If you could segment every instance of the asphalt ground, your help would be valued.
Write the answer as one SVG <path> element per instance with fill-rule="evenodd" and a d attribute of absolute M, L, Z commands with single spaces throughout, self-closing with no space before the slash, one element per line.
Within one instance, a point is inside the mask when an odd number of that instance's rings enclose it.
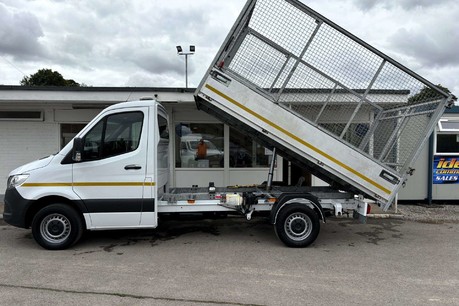
<path fill-rule="evenodd" d="M 88 232 L 79 243 L 66 251 L 46 251 L 37 245 L 28 230 L 11 227 L 0 220 L 0 305 L 47 305 L 54 303 L 73 305 L 91 304 L 98 305 L 319 305 L 459 305 L 459 223 L 427 223 L 398 219 L 370 219 L 367 224 L 360 224 L 351 219 L 331 219 L 322 226 L 318 239 L 310 247 L 302 249 L 286 248 L 276 237 L 271 225 L 262 218 L 247 221 L 243 218 L 232 217 L 218 220 L 165 220 L 157 230 Z"/>

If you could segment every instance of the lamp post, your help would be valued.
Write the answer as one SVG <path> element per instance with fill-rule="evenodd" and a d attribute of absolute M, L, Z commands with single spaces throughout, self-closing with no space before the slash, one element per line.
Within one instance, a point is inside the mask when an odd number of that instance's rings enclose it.
<path fill-rule="evenodd" d="M 184 51 L 182 47 L 179 45 L 177 46 L 176 47 L 178 56 L 179 55 L 184 55 L 185 57 L 185 72 L 186 88 L 188 88 L 188 57 L 189 55 L 193 55 L 195 52 L 195 47 L 194 45 L 190 45 L 189 47 L 189 51 Z"/>

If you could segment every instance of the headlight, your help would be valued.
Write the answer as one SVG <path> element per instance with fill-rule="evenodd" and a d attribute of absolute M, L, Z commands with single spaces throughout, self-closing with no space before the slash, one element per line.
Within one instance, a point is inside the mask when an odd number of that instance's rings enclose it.
<path fill-rule="evenodd" d="M 29 174 L 17 174 L 19 175 L 15 175 L 11 176 L 8 178 L 7 189 L 11 189 L 17 187 L 21 185 L 26 181 L 29 176 Z"/>

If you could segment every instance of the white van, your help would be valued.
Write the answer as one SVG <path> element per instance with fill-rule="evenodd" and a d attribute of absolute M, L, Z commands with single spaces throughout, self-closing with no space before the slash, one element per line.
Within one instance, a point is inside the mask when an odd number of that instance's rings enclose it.
<path fill-rule="evenodd" d="M 65 249 L 78 241 L 84 230 L 155 228 L 158 224 L 158 214 L 219 212 L 244 214 L 249 221 L 255 211 L 268 214 L 278 236 L 287 246 L 302 247 L 309 245 L 316 239 L 320 228 L 320 220 L 325 221 L 325 210 L 334 211 L 338 216 L 346 209 L 355 209 L 365 216 L 367 205 L 362 199 L 335 190 L 289 189 L 261 189 L 256 187 L 244 188 L 236 187 L 216 188 L 211 181 L 208 188 L 168 188 L 169 162 L 169 139 L 168 118 L 162 105 L 155 101 L 137 101 L 122 103 L 108 107 L 95 118 L 66 146 L 58 153 L 15 169 L 9 175 L 5 199 L 4 221 L 12 225 L 24 228 L 31 228 L 34 239 L 43 247 L 49 249 Z"/>

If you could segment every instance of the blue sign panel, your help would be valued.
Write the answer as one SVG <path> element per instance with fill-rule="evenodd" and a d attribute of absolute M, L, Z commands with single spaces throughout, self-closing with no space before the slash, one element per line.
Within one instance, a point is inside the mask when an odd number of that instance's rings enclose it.
<path fill-rule="evenodd" d="M 433 166 L 433 184 L 455 184 L 459 183 L 459 156 L 435 156 Z"/>

